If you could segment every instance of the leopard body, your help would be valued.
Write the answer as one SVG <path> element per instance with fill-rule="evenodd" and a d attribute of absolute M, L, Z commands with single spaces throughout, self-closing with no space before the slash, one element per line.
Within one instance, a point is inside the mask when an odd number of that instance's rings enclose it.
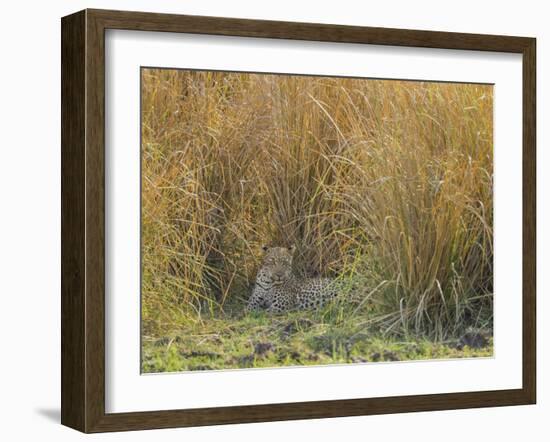
<path fill-rule="evenodd" d="M 256 311 L 263 310 L 273 313 L 282 313 L 288 311 L 318 309 L 337 296 L 337 292 L 334 280 L 327 278 L 308 278 L 302 279 L 295 276 L 292 271 L 292 263 L 294 251 L 294 247 L 264 247 L 265 254 L 263 263 L 257 274 L 255 285 L 247 305 L 247 311 Z"/>

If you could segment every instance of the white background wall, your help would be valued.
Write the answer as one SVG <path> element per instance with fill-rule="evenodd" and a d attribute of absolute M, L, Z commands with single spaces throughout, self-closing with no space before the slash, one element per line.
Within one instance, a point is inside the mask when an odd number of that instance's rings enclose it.
<path fill-rule="evenodd" d="M 86 7 L 297 21 L 532 36 L 538 38 L 538 110 L 539 242 L 538 331 L 539 372 L 538 405 L 530 406 L 287 422 L 110 434 L 89 436 L 96 440 L 240 440 L 342 440 L 346 438 L 390 441 L 404 439 L 411 441 L 547 440 L 550 434 L 550 385 L 546 375 L 550 369 L 549 325 L 544 318 L 550 304 L 545 296 L 550 288 L 549 266 L 550 236 L 543 226 L 549 222 L 550 207 L 542 202 L 550 183 L 550 178 L 541 171 L 550 169 L 550 159 L 543 147 L 549 143 L 550 129 L 543 123 L 550 118 L 550 84 L 543 79 L 550 78 L 550 14 L 543 1 L 404 1 L 385 2 L 280 0 L 273 2 L 234 0 L 190 0 L 186 1 L 52 0 L 45 2 L 20 0 L 3 3 L 0 46 L 2 65 L 0 72 L 0 274 L 0 434 L 3 440 L 21 440 L 33 437 L 49 440 L 82 440 L 85 436 L 59 425 L 60 387 L 60 17 Z"/>

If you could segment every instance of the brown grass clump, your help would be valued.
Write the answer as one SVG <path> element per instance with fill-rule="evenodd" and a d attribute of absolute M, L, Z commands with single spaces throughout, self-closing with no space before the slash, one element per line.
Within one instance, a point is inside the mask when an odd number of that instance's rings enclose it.
<path fill-rule="evenodd" d="M 170 70 L 142 69 L 142 188 L 143 326 L 148 335 L 158 335 L 186 321 L 199 321 L 206 315 L 238 311 L 248 295 L 260 257 L 262 244 L 296 244 L 296 271 L 305 275 L 328 275 L 349 281 L 348 315 L 367 324 L 376 324 L 382 331 L 402 335 L 410 333 L 443 339 L 492 317 L 492 86 L 480 85 Z"/>

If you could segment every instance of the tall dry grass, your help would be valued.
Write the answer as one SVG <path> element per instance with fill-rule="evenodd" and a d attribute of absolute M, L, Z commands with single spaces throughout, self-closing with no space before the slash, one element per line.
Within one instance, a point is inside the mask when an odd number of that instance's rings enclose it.
<path fill-rule="evenodd" d="M 296 244 L 296 271 L 304 275 L 326 275 L 350 280 L 352 313 L 366 324 L 375 324 L 387 333 L 424 335 L 443 340 L 480 321 L 490 321 L 492 308 L 492 86 L 481 85 L 144 69 L 142 73 L 142 187 L 143 325 L 152 336 L 186 321 L 200 321 L 203 316 L 238 309 L 247 295 L 260 259 L 262 244 Z"/>

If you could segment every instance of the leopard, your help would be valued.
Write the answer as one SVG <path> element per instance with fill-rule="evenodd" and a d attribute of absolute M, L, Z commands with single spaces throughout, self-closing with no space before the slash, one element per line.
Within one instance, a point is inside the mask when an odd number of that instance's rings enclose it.
<path fill-rule="evenodd" d="M 246 306 L 246 312 L 263 311 L 274 314 L 298 310 L 312 310 L 321 308 L 328 302 L 337 297 L 338 291 L 334 280 L 330 278 L 299 278 L 293 272 L 293 260 L 296 249 L 293 245 L 288 247 L 275 247 L 263 246 L 264 255 L 262 264 L 257 273 L 253 290 Z"/>

